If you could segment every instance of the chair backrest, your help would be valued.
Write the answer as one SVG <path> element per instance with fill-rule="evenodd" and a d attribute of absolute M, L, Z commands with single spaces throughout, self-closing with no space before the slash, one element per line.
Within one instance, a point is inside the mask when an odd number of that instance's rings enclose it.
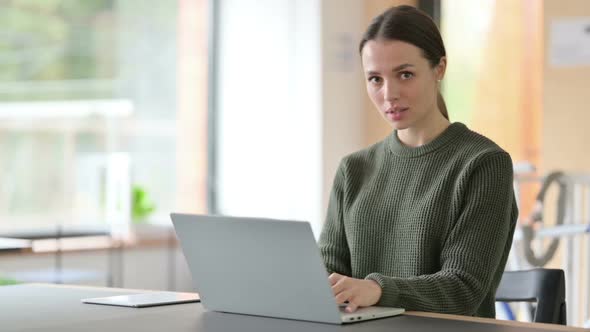
<path fill-rule="evenodd" d="M 499 286 L 496 293 L 496 301 L 507 302 L 536 302 L 537 305 L 534 317 L 534 322 L 561 324 L 566 325 L 565 278 L 564 271 L 560 269 L 544 269 L 540 268 L 524 271 L 508 271 L 504 272 Z"/>

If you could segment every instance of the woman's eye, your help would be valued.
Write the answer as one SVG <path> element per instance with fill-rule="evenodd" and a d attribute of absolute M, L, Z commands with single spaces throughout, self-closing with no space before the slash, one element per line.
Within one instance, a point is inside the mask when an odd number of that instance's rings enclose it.
<path fill-rule="evenodd" d="M 368 81 L 373 84 L 377 84 L 381 83 L 381 78 L 376 76 L 372 76 L 368 78 Z"/>
<path fill-rule="evenodd" d="M 409 72 L 402 72 L 400 76 L 402 80 L 406 80 L 411 78 L 413 77 L 413 73 Z"/>

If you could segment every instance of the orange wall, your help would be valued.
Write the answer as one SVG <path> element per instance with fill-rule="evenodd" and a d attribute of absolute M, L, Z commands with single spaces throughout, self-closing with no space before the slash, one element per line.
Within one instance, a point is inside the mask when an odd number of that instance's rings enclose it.
<path fill-rule="evenodd" d="M 590 174 L 590 107 L 588 101 L 588 94 L 590 90 L 590 65 L 570 67 L 556 67 L 550 64 L 551 24 L 553 20 L 590 16 L 590 1 L 584 0 L 570 0 L 566 1 L 550 0 L 544 0 L 544 48 L 545 60 L 543 66 L 543 110 L 541 164 L 543 171 L 560 170 Z M 586 280 L 583 271 L 587 271 L 588 258 L 587 253 L 590 244 L 585 236 L 585 249 L 582 245 L 582 254 L 579 256 L 582 274 L 578 276 L 581 280 Z M 582 313 L 583 306 L 572 306 L 568 306 L 568 311 L 579 316 L 567 322 L 581 327 L 583 317 L 589 313 Z M 583 283 L 576 285 L 566 285 L 574 289 L 579 294 L 587 294 L 588 285 Z M 560 261 L 561 257 L 557 257 L 552 264 L 556 267 L 561 267 Z M 564 241 L 559 247 L 564 248 Z"/>
<path fill-rule="evenodd" d="M 590 66 L 565 68 L 555 68 L 549 64 L 550 24 L 553 19 L 561 18 L 590 16 L 590 1 L 584 0 L 567 0 L 567 7 L 563 1 L 553 0 L 544 0 L 544 35 L 546 59 L 544 63 L 543 100 L 542 151 L 542 168 L 547 171 L 555 169 L 582 172 L 590 172 L 590 104 L 588 100 L 590 89 Z"/>
<path fill-rule="evenodd" d="M 541 88 L 542 59 L 539 50 L 541 43 L 541 24 L 542 20 L 540 2 L 536 1 L 497 0 L 495 4 L 491 25 L 485 36 L 486 41 L 482 56 L 482 67 L 480 71 L 479 84 L 471 128 L 489 137 L 510 153 L 515 162 L 526 161 L 538 164 L 539 131 Z"/>

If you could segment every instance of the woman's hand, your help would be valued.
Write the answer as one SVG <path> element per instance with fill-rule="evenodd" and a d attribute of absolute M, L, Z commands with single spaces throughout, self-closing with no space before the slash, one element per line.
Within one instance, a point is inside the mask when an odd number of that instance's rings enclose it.
<path fill-rule="evenodd" d="M 380 299 L 382 294 L 382 290 L 379 284 L 372 280 L 357 279 L 341 275 L 336 273 L 332 273 L 329 278 L 335 298 L 338 304 L 342 304 L 348 301 L 348 305 L 345 310 L 348 312 L 352 312 L 356 311 L 358 307 L 366 307 L 376 304 Z"/>

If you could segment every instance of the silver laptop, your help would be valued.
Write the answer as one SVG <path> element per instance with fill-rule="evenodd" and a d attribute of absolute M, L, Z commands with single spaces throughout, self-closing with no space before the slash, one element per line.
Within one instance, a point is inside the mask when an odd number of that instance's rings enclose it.
<path fill-rule="evenodd" d="M 193 278 L 194 286 L 205 308 L 209 310 L 281 318 L 340 324 L 398 315 L 405 311 L 400 308 L 378 307 L 359 308 L 355 313 L 347 313 L 336 303 L 328 280 L 328 276 L 317 246 L 309 223 L 305 222 L 264 219 L 180 214 L 172 214 L 171 217 L 184 254 Z"/>

